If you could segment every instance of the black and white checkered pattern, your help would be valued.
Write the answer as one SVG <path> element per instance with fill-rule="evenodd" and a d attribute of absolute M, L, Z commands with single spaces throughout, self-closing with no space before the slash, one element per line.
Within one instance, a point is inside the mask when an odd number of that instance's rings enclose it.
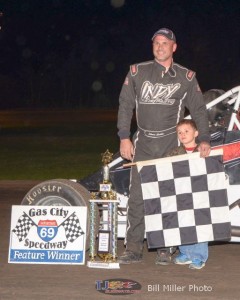
<path fill-rule="evenodd" d="M 28 215 L 24 212 L 23 211 L 23 215 L 19 218 L 16 227 L 11 231 L 14 232 L 16 234 L 20 242 L 24 240 L 27 236 L 29 232 L 29 231 L 33 226 L 37 226 L 36 225 Z"/>
<path fill-rule="evenodd" d="M 66 237 L 68 241 L 73 242 L 80 236 L 84 234 L 84 233 L 80 225 L 80 222 L 75 212 L 67 218 L 60 226 L 63 226 L 65 230 Z"/>
<path fill-rule="evenodd" d="M 213 241 L 226 240 L 230 239 L 230 219 L 225 180 L 225 174 L 222 162 L 221 150 L 211 151 L 211 155 L 206 158 L 200 158 L 199 153 L 195 153 L 166 158 L 145 162 L 136 163 L 140 174 L 145 211 L 145 229 L 149 248 L 156 248 L 165 247 L 209 241 Z"/>

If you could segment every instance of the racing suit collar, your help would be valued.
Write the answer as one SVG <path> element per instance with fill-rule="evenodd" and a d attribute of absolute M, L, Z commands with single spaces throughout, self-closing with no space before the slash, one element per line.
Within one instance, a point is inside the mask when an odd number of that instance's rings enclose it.
<path fill-rule="evenodd" d="M 168 72 L 171 77 L 175 77 L 176 76 L 176 72 L 173 66 L 173 61 L 169 69 L 168 68 Z"/>
<path fill-rule="evenodd" d="M 165 73 L 167 73 L 172 77 L 176 77 L 176 72 L 173 66 L 173 60 L 167 72 Z M 165 72 L 166 70 L 166 68 L 158 62 L 155 60 L 154 60 L 156 65 L 160 68 L 162 72 Z"/>

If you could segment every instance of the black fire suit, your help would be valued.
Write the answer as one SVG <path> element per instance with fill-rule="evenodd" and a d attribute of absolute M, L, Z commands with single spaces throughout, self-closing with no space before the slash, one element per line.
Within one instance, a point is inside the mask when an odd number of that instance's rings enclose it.
<path fill-rule="evenodd" d="M 209 134 L 208 119 L 203 97 L 194 72 L 180 65 L 173 62 L 168 71 L 159 63 L 154 60 L 137 64 L 131 66 L 120 93 L 118 116 L 118 134 L 121 139 L 130 138 L 131 122 L 133 116 L 134 108 L 136 110 L 137 130 L 133 137 L 133 143 L 135 151 L 133 162 L 152 159 L 163 157 L 165 153 L 178 145 L 178 141 L 176 133 L 176 125 L 180 120 L 184 118 L 185 106 L 189 111 L 192 118 L 196 123 L 198 128 L 199 133 L 198 142 L 204 141 L 209 142 L 210 139 Z M 130 190 L 130 195 L 128 203 L 127 229 L 125 242 L 128 250 L 139 253 L 142 251 L 145 227 L 144 224 L 144 206 L 143 202 L 139 176 L 136 167 L 132 167 L 131 173 Z"/>

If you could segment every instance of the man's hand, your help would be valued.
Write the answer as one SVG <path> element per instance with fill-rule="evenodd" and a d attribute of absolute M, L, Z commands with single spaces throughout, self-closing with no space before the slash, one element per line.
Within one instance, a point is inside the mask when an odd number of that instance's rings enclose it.
<path fill-rule="evenodd" d="M 203 157 L 204 158 L 209 156 L 211 149 L 211 147 L 209 143 L 205 142 L 201 142 L 199 145 L 198 149 L 200 153 L 200 157 Z"/>
<path fill-rule="evenodd" d="M 122 157 L 122 158 L 132 161 L 134 153 L 134 150 L 132 142 L 131 143 L 130 139 L 122 139 L 120 142 L 120 153 Z"/>

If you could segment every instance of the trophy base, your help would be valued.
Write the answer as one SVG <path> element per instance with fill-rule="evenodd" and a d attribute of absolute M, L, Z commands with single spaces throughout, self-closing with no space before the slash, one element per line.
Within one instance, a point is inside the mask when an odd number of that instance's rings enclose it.
<path fill-rule="evenodd" d="M 87 264 L 88 267 L 91 268 L 95 268 L 112 269 L 118 269 L 120 268 L 119 263 L 112 262 L 108 262 L 94 261 L 88 261 Z"/>

